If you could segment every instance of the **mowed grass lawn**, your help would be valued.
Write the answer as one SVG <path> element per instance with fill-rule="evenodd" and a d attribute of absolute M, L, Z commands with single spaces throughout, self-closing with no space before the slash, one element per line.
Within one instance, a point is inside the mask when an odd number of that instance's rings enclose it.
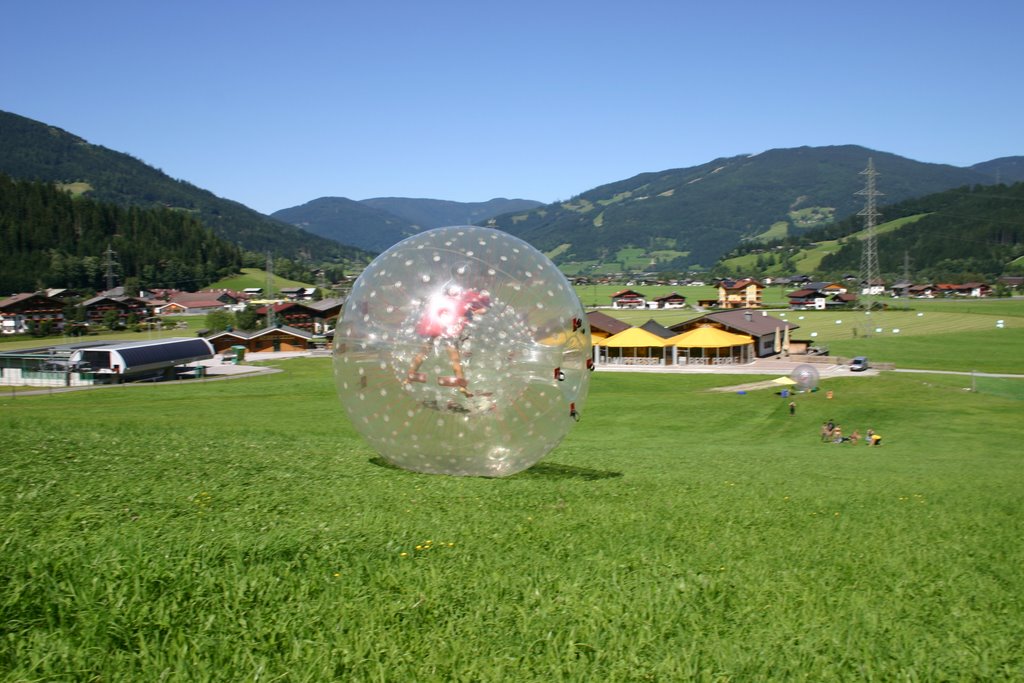
<path fill-rule="evenodd" d="M 228 381 L 114 388 L 41 396 L 0 397 L 0 525 L 4 579 L 0 593 L 0 669 L 5 680 L 537 681 L 1020 680 L 1024 677 L 1024 507 L 1019 380 L 1002 380 L 1003 391 L 965 392 L 965 377 L 893 374 L 828 380 L 819 392 L 797 395 L 795 416 L 773 390 L 710 392 L 709 388 L 763 379 L 746 376 L 680 376 L 596 373 L 581 421 L 560 446 L 536 466 L 507 480 L 419 475 L 385 466 L 348 426 L 335 395 L 328 358 L 278 362 L 283 373 Z M 884 436 L 882 448 L 820 443 L 818 426 L 832 417 L 847 430 L 873 428 Z"/>

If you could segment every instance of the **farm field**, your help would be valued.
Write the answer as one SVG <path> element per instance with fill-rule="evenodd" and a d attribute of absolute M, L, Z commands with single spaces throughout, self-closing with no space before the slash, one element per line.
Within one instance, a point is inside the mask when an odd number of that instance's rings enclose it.
<path fill-rule="evenodd" d="M 45 396 L 1 397 L 0 519 L 5 580 L 0 590 L 0 670 L 5 680 L 571 681 L 684 680 L 1020 680 L 1024 675 L 1024 574 L 1024 469 L 1020 452 L 1021 380 L 993 380 L 969 393 L 970 377 L 895 374 L 828 380 L 819 391 L 795 396 L 796 415 L 773 390 L 709 392 L 764 377 L 595 373 L 582 421 L 544 461 L 507 480 L 412 474 L 386 466 L 349 428 L 334 392 L 329 359 L 275 361 L 284 373 L 227 381 L 120 387 Z M 873 428 L 883 435 L 882 448 L 820 443 L 817 428 L 832 417 L 849 431 Z"/>

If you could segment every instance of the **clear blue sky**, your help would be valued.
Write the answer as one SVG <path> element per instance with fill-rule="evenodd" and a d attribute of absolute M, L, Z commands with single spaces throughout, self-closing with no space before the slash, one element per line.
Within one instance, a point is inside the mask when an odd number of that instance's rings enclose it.
<path fill-rule="evenodd" d="M 513 196 L 551 202 L 643 172 L 698 165 L 718 157 L 805 145 L 857 144 L 923 161 L 962 166 L 1024 152 L 1024 4 L 1018 0 L 842 2 L 527 0 L 424 1 L 102 0 L 6 3 L 0 17 L 0 109 L 57 126 L 102 146 L 130 154 L 171 175 L 269 214 L 325 195 L 359 199 L 394 196 L 474 201 Z"/>

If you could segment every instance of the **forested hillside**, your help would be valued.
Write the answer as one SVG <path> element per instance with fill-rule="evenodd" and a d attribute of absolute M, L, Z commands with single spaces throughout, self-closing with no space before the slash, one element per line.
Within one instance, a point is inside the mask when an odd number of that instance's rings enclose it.
<path fill-rule="evenodd" d="M 168 207 L 190 212 L 218 235 L 251 251 L 319 262 L 366 261 L 366 254 L 357 249 L 303 231 L 290 224 L 275 220 L 236 202 L 218 197 L 185 181 L 172 179 L 162 172 L 126 154 L 95 145 L 61 129 L 0 110 L 0 171 L 14 178 L 71 184 L 90 198 L 123 206 Z"/>
<path fill-rule="evenodd" d="M 880 272 L 890 282 L 907 275 L 910 279 L 953 282 L 990 281 L 1000 274 L 1018 274 L 1024 272 L 1024 264 L 1016 260 L 1024 258 L 1024 182 L 1012 185 L 966 186 L 881 207 L 876 240 Z M 797 273 L 817 275 L 824 278 L 836 278 L 848 273 L 858 273 L 863 252 L 864 217 L 853 215 L 841 221 L 798 236 L 761 244 L 748 243 L 733 250 L 728 263 L 734 269 L 745 263 L 748 269 L 757 254 L 758 272 L 785 275 Z M 797 265 L 808 260 L 805 255 L 815 253 L 824 254 L 809 273 Z"/>
<path fill-rule="evenodd" d="M 94 290 L 104 289 L 107 260 L 116 261 L 115 273 L 119 284 L 127 278 L 136 278 L 142 286 L 197 289 L 241 268 L 242 252 L 237 246 L 217 237 L 194 216 L 182 211 L 119 206 L 82 197 L 75 198 L 47 183 L 14 180 L 5 174 L 0 175 L 0 296 L 47 287 L 66 287 Z M 105 254 L 108 248 L 117 256 L 108 258 Z"/>
<path fill-rule="evenodd" d="M 964 187 L 883 207 L 884 220 L 924 214 L 922 218 L 908 223 L 898 230 L 878 235 L 877 244 L 880 271 L 894 277 L 901 275 L 905 264 L 920 277 L 937 281 L 957 281 L 988 280 L 1015 269 L 1010 263 L 1024 254 L 1024 182 L 1009 186 L 1001 185 Z M 827 272 L 858 271 L 863 246 L 858 243 L 848 243 L 837 252 L 822 259 L 821 270 Z M 852 217 L 834 226 L 807 235 L 808 239 L 831 239 L 861 229 L 863 218 Z"/>

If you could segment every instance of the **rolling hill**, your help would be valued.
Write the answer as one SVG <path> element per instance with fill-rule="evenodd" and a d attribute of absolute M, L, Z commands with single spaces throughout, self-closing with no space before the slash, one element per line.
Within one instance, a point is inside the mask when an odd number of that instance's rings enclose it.
<path fill-rule="evenodd" d="M 879 185 L 885 204 L 964 185 L 993 183 L 993 177 L 983 170 L 925 163 L 853 145 L 769 150 L 760 154 L 721 158 L 699 166 L 643 174 L 595 188 L 564 202 L 495 217 L 489 224 L 518 236 L 554 255 L 558 263 L 614 258 L 622 247 L 637 247 L 652 253 L 660 250 L 671 258 L 658 264 L 659 269 L 668 270 L 711 265 L 736 245 L 767 233 L 795 235 L 835 221 L 858 211 L 864 203 L 855 193 L 864 186 L 860 174 L 871 157 L 880 176 Z M 1001 168 L 1010 166 L 1004 159 Z"/>

